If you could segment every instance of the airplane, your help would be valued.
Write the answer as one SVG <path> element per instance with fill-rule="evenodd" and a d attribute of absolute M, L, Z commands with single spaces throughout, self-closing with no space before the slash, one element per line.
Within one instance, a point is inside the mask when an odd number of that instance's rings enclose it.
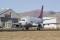
<path fill-rule="evenodd" d="M 18 22 L 21 27 L 27 29 L 25 30 L 29 30 L 30 27 L 37 27 L 37 30 L 41 30 L 39 29 L 44 28 L 45 25 L 56 24 L 60 24 L 60 23 L 42 23 L 46 20 L 50 20 L 54 18 L 47 19 L 43 19 L 43 4 L 41 10 L 39 17 L 38 15 L 38 17 L 34 17 L 30 16 L 22 17 L 20 21 Z"/>
<path fill-rule="evenodd" d="M 39 16 L 37 17 L 33 17 L 29 16 L 21 18 L 21 19 L 18 23 L 22 26 L 20 27 L 27 29 L 25 30 L 29 30 L 30 27 L 37 27 L 37 30 L 40 30 L 40 28 L 43 28 L 43 6 L 42 4 L 41 12 Z"/>

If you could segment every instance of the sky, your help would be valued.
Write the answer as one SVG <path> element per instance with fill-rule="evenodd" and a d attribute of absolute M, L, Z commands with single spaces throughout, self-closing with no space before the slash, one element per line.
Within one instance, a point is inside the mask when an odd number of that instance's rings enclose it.
<path fill-rule="evenodd" d="M 60 11 L 60 0 L 0 0 L 0 9 L 9 8 L 10 8 L 17 12 L 18 12 L 31 11 L 32 10 L 41 9 L 41 6 L 44 5 L 44 11 Z"/>

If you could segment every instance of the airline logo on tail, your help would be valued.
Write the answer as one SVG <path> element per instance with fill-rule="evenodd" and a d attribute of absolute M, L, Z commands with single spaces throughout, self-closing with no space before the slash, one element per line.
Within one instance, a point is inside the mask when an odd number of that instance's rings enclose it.
<path fill-rule="evenodd" d="M 41 10 L 39 17 L 37 18 L 42 18 L 43 16 L 43 4 Z"/>

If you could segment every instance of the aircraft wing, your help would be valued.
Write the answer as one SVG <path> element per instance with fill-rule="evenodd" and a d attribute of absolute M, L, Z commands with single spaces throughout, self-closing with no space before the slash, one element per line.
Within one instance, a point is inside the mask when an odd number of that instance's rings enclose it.
<path fill-rule="evenodd" d="M 53 18 L 46 18 L 44 19 L 43 17 L 43 21 L 48 20 L 55 19 Z"/>
<path fill-rule="evenodd" d="M 60 23 L 43 23 L 43 25 L 47 25 L 54 24 L 60 24 Z"/>
<path fill-rule="evenodd" d="M 56 19 L 51 17 L 52 18 L 47 17 L 49 18 L 45 17 L 47 18 L 43 19 L 43 25 L 47 25 L 54 24 L 60 24 L 60 23 L 56 23 Z"/>

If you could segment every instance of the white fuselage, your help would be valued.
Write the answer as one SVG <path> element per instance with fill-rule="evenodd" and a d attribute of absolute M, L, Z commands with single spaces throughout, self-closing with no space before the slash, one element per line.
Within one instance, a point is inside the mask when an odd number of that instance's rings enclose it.
<path fill-rule="evenodd" d="M 38 24 L 42 23 L 43 20 L 39 18 L 35 17 L 22 17 L 24 18 L 20 18 L 22 19 L 18 22 L 22 24 L 20 25 L 24 25 L 31 24 L 34 26 L 38 26 Z"/>

